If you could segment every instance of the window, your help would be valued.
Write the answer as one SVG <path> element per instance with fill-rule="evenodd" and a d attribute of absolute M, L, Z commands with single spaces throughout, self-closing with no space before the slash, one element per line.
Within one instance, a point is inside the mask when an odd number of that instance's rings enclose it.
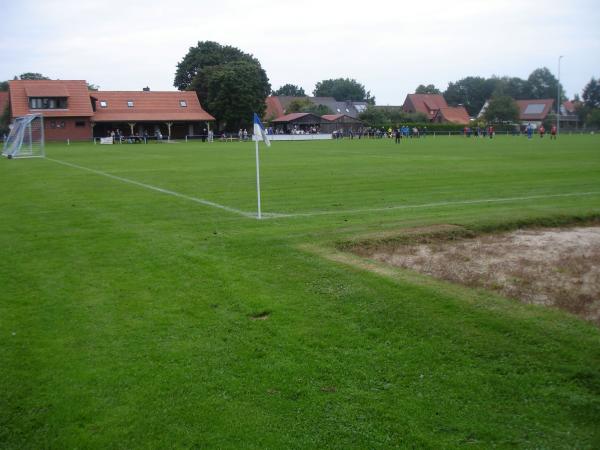
<path fill-rule="evenodd" d="M 132 100 L 128 100 L 130 101 L 127 101 L 127 105 L 130 109 L 131 108 L 134 106 L 134 102 Z"/>
<path fill-rule="evenodd" d="M 103 100 L 101 100 L 100 103 L 100 107 L 102 108 L 106 108 L 107 106 L 107 102 Z"/>
<path fill-rule="evenodd" d="M 67 97 L 29 97 L 29 105 L 31 109 L 67 109 Z"/>
<path fill-rule="evenodd" d="M 187 107 L 187 102 L 184 100 L 180 100 L 180 107 Z"/>
<path fill-rule="evenodd" d="M 75 127 L 85 127 L 85 122 L 83 121 L 76 121 L 75 123 Z"/>

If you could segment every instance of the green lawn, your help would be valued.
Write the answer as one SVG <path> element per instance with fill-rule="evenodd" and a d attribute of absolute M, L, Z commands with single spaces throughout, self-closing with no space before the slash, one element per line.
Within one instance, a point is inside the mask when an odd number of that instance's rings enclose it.
<path fill-rule="evenodd" d="M 379 274 L 327 258 L 336 242 L 370 234 L 445 223 L 481 228 L 511 223 L 600 214 L 600 136 L 564 136 L 558 141 L 504 137 L 487 140 L 441 137 L 407 141 L 373 140 L 282 143 L 261 150 L 264 220 L 257 221 L 253 143 L 194 143 L 109 146 L 48 144 L 47 159 L 0 160 L 0 359 L 0 448 L 341 448 L 596 448 L 600 447 L 600 329 L 562 312 L 521 304 L 486 291 L 463 288 L 394 269 Z M 267 312 L 267 320 L 250 319 Z"/>

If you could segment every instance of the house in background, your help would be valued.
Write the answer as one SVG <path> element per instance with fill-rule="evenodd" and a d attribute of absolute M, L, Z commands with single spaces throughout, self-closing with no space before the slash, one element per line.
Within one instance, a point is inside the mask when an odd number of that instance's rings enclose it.
<path fill-rule="evenodd" d="M 332 114 L 341 114 L 358 119 L 359 114 L 367 109 L 367 103 L 363 101 L 338 101 L 331 97 L 305 97 L 283 96 L 269 96 L 266 100 L 266 110 L 264 116 L 265 121 L 269 122 L 275 119 L 290 113 L 289 109 L 290 105 L 293 101 L 300 101 L 307 100 L 316 106 L 322 105 L 328 108 Z"/>
<path fill-rule="evenodd" d="M 93 137 L 103 137 L 109 135 L 111 131 L 119 129 L 123 135 L 154 136 L 160 134 L 166 138 L 183 138 L 187 135 L 204 135 L 215 118 L 202 109 L 195 91 L 144 91 L 95 91 L 90 93 L 94 107 L 93 124 Z"/>
<path fill-rule="evenodd" d="M 553 111 L 554 99 L 529 99 L 527 100 L 515 100 L 519 108 L 519 121 L 524 125 L 531 123 L 535 127 L 539 127 L 542 123 Z"/>
<path fill-rule="evenodd" d="M 86 80 L 11 80 L 9 84 L 9 96 L 11 120 L 29 114 L 41 114 L 44 119 L 44 132 L 46 140 L 83 140 L 92 138 L 91 118 L 94 114 Z"/>
<path fill-rule="evenodd" d="M 453 107 L 449 107 L 446 101 L 442 95 L 432 94 L 408 94 L 402 108 L 404 112 L 411 113 L 421 113 L 425 115 L 429 121 L 439 123 L 449 123 L 465 125 L 470 124 L 470 118 L 466 110 L 463 106 Z"/>
<path fill-rule="evenodd" d="M 364 122 L 357 118 L 344 114 L 335 114 L 331 115 L 322 115 L 323 122 L 321 126 L 321 132 L 326 133 L 331 133 L 335 131 L 341 131 L 345 136 L 351 131 L 355 133 L 364 127 Z"/>
<path fill-rule="evenodd" d="M 310 133 L 312 128 L 318 132 L 319 132 L 324 121 L 322 118 L 317 115 L 310 113 L 290 113 L 278 117 L 270 121 L 275 130 L 276 134 L 282 133 L 285 134 L 291 134 L 295 132 Z"/>

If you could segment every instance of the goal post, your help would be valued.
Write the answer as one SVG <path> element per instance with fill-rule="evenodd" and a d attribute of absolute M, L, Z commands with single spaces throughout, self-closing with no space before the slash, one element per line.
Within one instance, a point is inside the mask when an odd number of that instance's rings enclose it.
<path fill-rule="evenodd" d="M 45 157 L 45 152 L 44 129 L 43 116 L 40 114 L 30 114 L 15 119 L 9 134 L 4 144 L 2 155 L 10 159 L 14 158 Z"/>

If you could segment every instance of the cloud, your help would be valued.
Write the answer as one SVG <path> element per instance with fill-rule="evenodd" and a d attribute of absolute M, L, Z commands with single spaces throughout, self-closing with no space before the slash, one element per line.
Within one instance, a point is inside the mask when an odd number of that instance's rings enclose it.
<path fill-rule="evenodd" d="M 579 91 L 600 66 L 600 34 L 597 25 L 600 14 L 592 1 L 546 2 L 489 0 L 485 2 L 469 0 L 414 2 L 383 0 L 338 3 L 309 0 L 291 3 L 268 0 L 258 0 L 251 3 L 233 0 L 214 2 L 181 0 L 174 4 L 152 0 L 127 2 L 108 0 L 98 3 L 63 0 L 27 1 L 7 6 L 0 44 L 5 63 L 0 67 L 0 79 L 6 79 L 26 71 L 41 72 L 53 78 L 84 78 L 106 89 L 138 89 L 149 84 L 155 90 L 171 89 L 176 64 L 198 40 L 212 40 L 236 46 L 256 56 L 264 66 L 274 88 L 289 82 L 301 85 L 310 93 L 318 80 L 340 76 L 356 78 L 372 92 L 381 104 L 399 104 L 419 83 L 433 83 L 443 89 L 448 83 L 469 75 L 509 75 L 525 77 L 537 67 L 547 66 L 556 72 L 557 55 L 564 54 L 562 81 L 570 95 Z"/>

